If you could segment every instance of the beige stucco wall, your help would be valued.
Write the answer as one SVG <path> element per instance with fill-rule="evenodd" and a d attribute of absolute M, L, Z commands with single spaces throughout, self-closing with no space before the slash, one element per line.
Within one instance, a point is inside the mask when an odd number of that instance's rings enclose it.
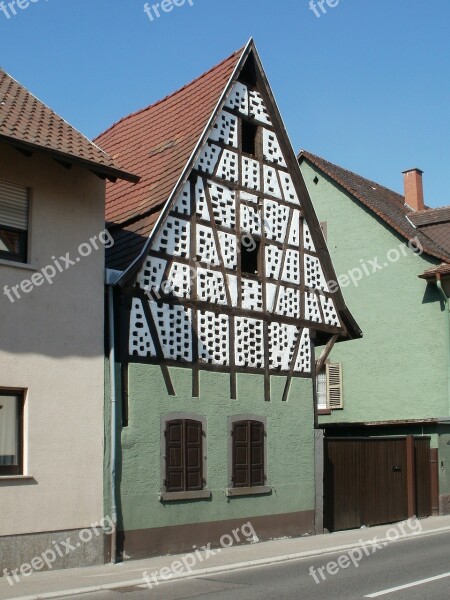
<path fill-rule="evenodd" d="M 0 478 L 0 536 L 86 527 L 102 517 L 103 425 L 103 283 L 104 245 L 99 243 L 99 249 L 58 275 L 52 285 L 45 283 L 13 303 L 3 293 L 4 284 L 11 287 L 32 276 L 33 270 L 0 264 L 0 387 L 15 387 L 28 389 L 25 411 L 25 473 L 32 476 L 33 480 L 13 481 Z M 52 256 L 63 256 L 70 251 L 73 257 L 78 257 L 78 246 L 100 232 L 104 226 L 104 182 L 87 169 L 79 167 L 65 168 L 50 158 L 37 154 L 29 158 L 0 143 L 0 179 L 29 186 L 32 191 L 30 230 L 29 263 L 38 270 L 52 263 Z"/>

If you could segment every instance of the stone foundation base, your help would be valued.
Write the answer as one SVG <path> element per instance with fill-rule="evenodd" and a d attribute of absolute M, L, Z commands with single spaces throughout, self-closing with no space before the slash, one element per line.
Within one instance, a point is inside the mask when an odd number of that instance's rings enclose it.
<path fill-rule="evenodd" d="M 440 498 L 440 507 L 439 514 L 442 515 L 450 515 L 450 495 L 441 495 Z"/>
<path fill-rule="evenodd" d="M 104 547 L 110 537 L 104 534 L 101 528 L 96 529 L 88 528 L 81 530 L 71 530 L 0 537 L 0 576 L 4 575 L 5 568 L 10 574 L 14 569 L 20 578 L 29 575 L 33 572 L 90 566 L 104 564 Z"/>

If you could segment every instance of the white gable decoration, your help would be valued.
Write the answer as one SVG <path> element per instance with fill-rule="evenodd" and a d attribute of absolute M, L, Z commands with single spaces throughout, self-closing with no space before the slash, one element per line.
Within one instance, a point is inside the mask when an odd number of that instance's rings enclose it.
<path fill-rule="evenodd" d="M 191 365 L 228 371 L 252 370 L 266 375 L 284 373 L 293 376 L 311 376 L 312 360 L 310 332 L 321 327 L 332 334 L 343 330 L 333 296 L 329 291 L 320 256 L 316 250 L 283 149 L 280 136 L 273 125 L 271 113 L 261 92 L 238 81 L 232 88 L 211 129 L 208 140 L 198 156 L 188 181 L 154 236 L 146 259 L 135 279 L 137 297 L 132 300 L 129 333 L 129 360 L 143 360 Z M 255 151 L 248 153 L 243 151 L 244 123 L 253 130 Z M 249 259 L 253 260 L 253 273 L 245 273 Z M 155 344 L 151 332 L 159 336 Z"/>

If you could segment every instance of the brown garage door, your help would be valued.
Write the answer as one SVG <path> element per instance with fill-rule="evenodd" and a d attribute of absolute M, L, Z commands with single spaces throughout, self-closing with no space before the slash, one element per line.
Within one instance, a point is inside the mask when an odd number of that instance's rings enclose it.
<path fill-rule="evenodd" d="M 325 526 L 331 531 L 348 529 L 400 521 L 408 518 L 408 462 L 406 437 L 396 438 L 326 438 L 325 443 L 325 469 L 324 492 Z M 426 516 L 431 514 L 429 491 L 429 454 L 430 438 L 421 438 L 414 441 L 415 447 L 414 473 L 415 485 L 415 511 L 418 516 Z"/>

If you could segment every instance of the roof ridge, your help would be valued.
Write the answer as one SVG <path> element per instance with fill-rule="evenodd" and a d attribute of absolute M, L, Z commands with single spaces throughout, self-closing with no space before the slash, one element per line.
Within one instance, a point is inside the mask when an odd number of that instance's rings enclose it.
<path fill-rule="evenodd" d="M 340 166 L 318 155 L 312 153 L 308 151 L 301 149 L 299 156 L 303 155 L 312 159 L 312 160 L 317 159 L 324 162 L 345 172 L 364 180 L 369 183 L 375 185 L 379 188 L 381 188 L 397 196 L 401 199 L 403 206 L 410 208 L 405 202 L 405 199 L 403 195 L 373 180 L 367 178 L 355 172 Z M 410 212 L 415 212 L 412 208 Z"/>
<path fill-rule="evenodd" d="M 450 210 L 450 205 L 442 205 L 444 206 L 436 207 L 428 207 L 423 210 L 414 212 L 417 215 L 421 215 L 426 214 L 431 211 L 439 211 Z"/>
<path fill-rule="evenodd" d="M 246 47 L 245 45 L 242 48 L 237 50 L 214 66 L 203 72 L 203 73 L 181 87 L 162 98 L 147 106 L 137 110 L 121 118 L 105 130 L 97 135 L 93 140 L 97 140 L 115 128 L 116 126 L 129 119 L 156 107 L 156 106 L 177 95 L 209 74 L 237 55 L 243 53 Z"/>
<path fill-rule="evenodd" d="M 106 151 L 96 144 L 93 140 L 89 138 L 83 133 L 70 123 L 45 102 L 37 96 L 21 83 L 16 79 L 6 70 L 0 67 L 0 72 L 2 72 L 10 79 L 29 95 L 51 112 L 54 116 L 61 120 L 69 127 L 77 133 L 82 137 L 89 143 L 96 147 L 100 152 L 110 159 L 113 159 Z"/>
<path fill-rule="evenodd" d="M 416 230 L 417 234 L 426 238 L 426 245 L 421 238 L 421 243 L 427 253 L 443 260 L 448 260 L 449 254 L 443 247 L 434 240 L 415 227 L 410 219 L 416 215 L 415 211 L 411 209 L 403 202 L 392 202 L 391 199 L 392 194 L 399 196 L 399 194 L 388 188 L 341 167 L 307 151 L 303 150 L 298 155 L 299 160 L 303 157 L 311 162 L 345 190 L 361 202 L 398 233 L 406 239 L 410 239 L 410 235 L 404 226 L 403 219 L 412 227 Z M 363 181 L 368 185 L 375 184 L 374 192 L 386 192 L 390 195 L 388 204 L 396 209 L 401 215 L 401 220 L 387 212 L 385 207 L 381 208 L 374 205 L 372 201 L 362 192 L 349 183 L 344 180 L 347 175 Z M 332 171 L 337 170 L 337 174 Z"/>

